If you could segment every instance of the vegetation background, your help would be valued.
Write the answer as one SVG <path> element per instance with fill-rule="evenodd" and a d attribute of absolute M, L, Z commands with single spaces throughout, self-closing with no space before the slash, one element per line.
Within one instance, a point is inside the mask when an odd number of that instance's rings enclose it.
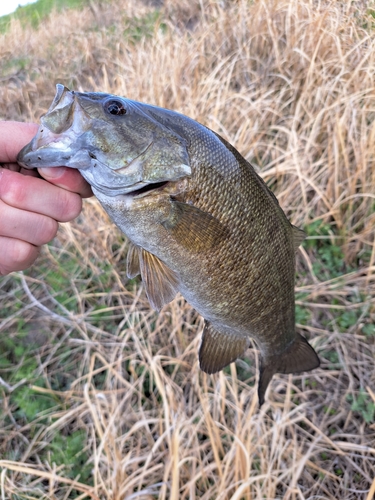
<path fill-rule="evenodd" d="M 197 353 L 203 321 L 180 296 L 158 314 L 150 309 L 140 281 L 125 278 L 126 239 L 116 230 L 94 198 L 85 201 L 82 215 L 72 224 L 62 225 L 57 238 L 45 248 L 32 270 L 0 278 L 0 499 L 94 499 L 99 500 L 162 499 L 242 500 L 259 499 L 374 499 L 375 490 L 375 160 L 375 9 L 373 2 L 293 0 L 147 0 L 40 1 L 0 20 L 0 118 L 36 122 L 52 101 L 57 81 L 77 90 L 104 91 L 174 109 L 193 117 L 221 134 L 258 168 L 294 224 L 304 227 L 309 236 L 298 254 L 296 295 L 298 330 L 308 337 L 322 359 L 321 369 L 297 376 L 275 376 L 261 411 L 257 406 L 256 385 L 258 357 L 255 349 L 221 373 L 208 377 L 198 369 Z"/>

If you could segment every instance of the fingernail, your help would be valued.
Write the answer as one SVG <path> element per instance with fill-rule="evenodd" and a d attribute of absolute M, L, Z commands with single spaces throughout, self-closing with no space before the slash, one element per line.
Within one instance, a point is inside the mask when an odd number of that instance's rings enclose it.
<path fill-rule="evenodd" d="M 47 179 L 56 179 L 60 177 L 64 174 L 66 168 L 62 167 L 44 167 L 38 169 L 40 174 L 43 177 Z"/>

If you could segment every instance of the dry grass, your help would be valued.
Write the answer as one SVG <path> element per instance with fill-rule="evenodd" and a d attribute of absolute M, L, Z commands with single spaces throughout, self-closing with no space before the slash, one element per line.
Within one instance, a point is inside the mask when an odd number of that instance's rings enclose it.
<path fill-rule="evenodd" d="M 290 499 L 372 499 L 375 494 L 375 367 L 375 237 L 375 87 L 375 49 L 373 20 L 364 3 L 297 0 L 202 1 L 165 0 L 158 10 L 151 1 L 119 0 L 112 2 L 92 2 L 90 8 L 51 16 L 35 31 L 14 23 L 8 33 L 0 37 L 0 114 L 5 119 L 35 120 L 49 107 L 57 81 L 80 90 L 108 91 L 180 111 L 217 130 L 258 166 L 294 223 L 311 227 L 312 238 L 299 254 L 297 289 L 299 325 L 322 357 L 322 367 L 309 375 L 274 377 L 265 405 L 259 412 L 255 392 L 257 356 L 255 351 L 220 374 L 207 376 L 198 370 L 197 349 L 203 320 L 179 297 L 158 315 L 150 309 L 140 283 L 126 280 L 124 261 L 126 243 L 113 227 L 95 200 L 88 200 L 78 221 L 62 227 L 58 237 L 29 272 L 2 278 L 0 285 L 0 333 L 9 365 L 0 366 L 0 483 L 1 499 L 196 499 L 211 500 Z M 76 436 L 79 448 L 60 456 L 69 436 Z M 314 236 L 315 220 L 324 222 L 324 231 Z M 82 464 L 74 469 L 69 460 Z"/>

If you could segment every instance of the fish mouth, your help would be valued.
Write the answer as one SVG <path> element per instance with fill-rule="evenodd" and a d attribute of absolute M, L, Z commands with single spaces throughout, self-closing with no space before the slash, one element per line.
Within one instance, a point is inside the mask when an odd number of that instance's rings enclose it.
<path fill-rule="evenodd" d="M 162 191 L 166 186 L 170 184 L 170 181 L 163 181 L 161 182 L 151 183 L 144 186 L 138 189 L 126 193 L 127 196 L 131 196 L 133 198 L 142 198 L 148 195 L 157 191 Z"/>

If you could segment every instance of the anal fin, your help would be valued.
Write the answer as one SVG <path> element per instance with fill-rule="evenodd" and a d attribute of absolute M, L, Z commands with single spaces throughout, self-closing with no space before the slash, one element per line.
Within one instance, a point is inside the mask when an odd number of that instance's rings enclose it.
<path fill-rule="evenodd" d="M 258 392 L 259 406 L 261 406 L 264 402 L 266 390 L 274 374 L 279 373 L 287 374 L 294 373 L 298 373 L 315 369 L 320 366 L 320 361 L 315 351 L 304 337 L 296 332 L 296 339 L 289 345 L 285 351 L 278 355 L 273 356 L 261 361 L 259 384 L 258 385 Z"/>
<path fill-rule="evenodd" d="M 148 299 L 151 305 L 155 310 L 160 311 L 163 306 L 173 300 L 178 291 L 178 287 L 179 281 L 177 275 L 163 262 L 159 258 L 140 247 L 139 257 L 140 269 L 142 278 Z"/>
<path fill-rule="evenodd" d="M 216 373 L 234 361 L 245 352 L 249 345 L 249 339 L 245 337 L 241 337 L 234 335 L 217 331 L 208 321 L 205 321 L 205 325 L 202 336 L 202 339 L 199 351 L 199 358 L 200 368 L 205 372 L 209 374 Z"/>

